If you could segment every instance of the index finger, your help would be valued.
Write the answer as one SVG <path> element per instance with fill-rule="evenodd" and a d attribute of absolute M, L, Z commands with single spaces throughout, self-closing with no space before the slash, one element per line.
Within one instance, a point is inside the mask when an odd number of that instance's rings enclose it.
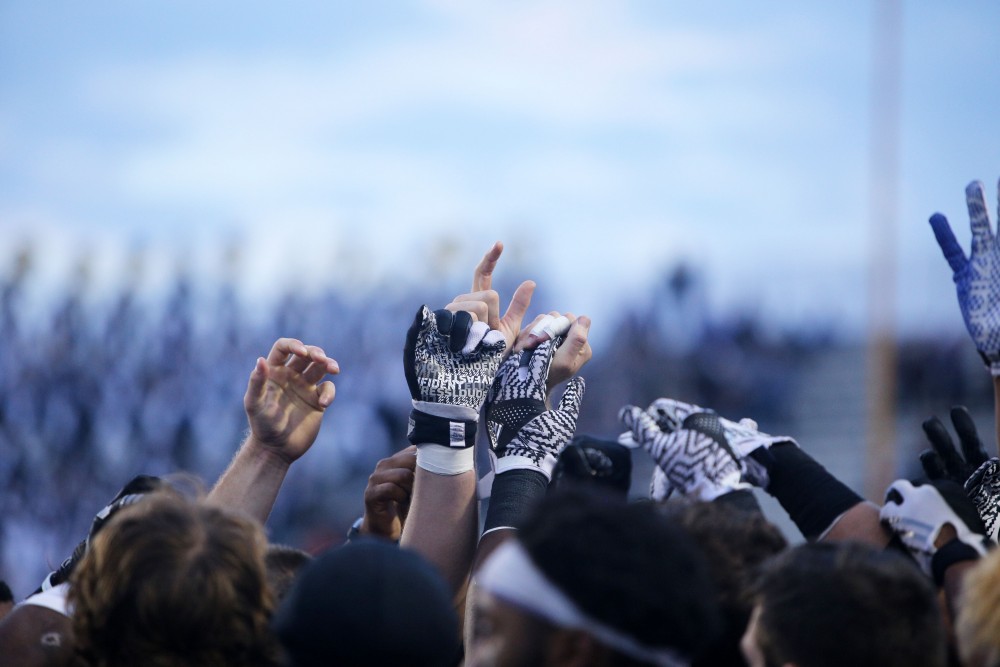
<path fill-rule="evenodd" d="M 472 292 L 477 292 L 491 289 L 492 281 L 492 274 L 496 267 L 497 262 L 503 251 L 503 243 L 497 240 L 493 245 L 486 253 L 475 269 L 473 279 L 472 288 Z"/>
<path fill-rule="evenodd" d="M 268 363 L 274 365 L 284 365 L 290 356 L 294 355 L 302 357 L 308 357 L 309 353 L 306 347 L 300 340 L 292 338 L 279 338 L 272 347 L 267 358 Z"/>

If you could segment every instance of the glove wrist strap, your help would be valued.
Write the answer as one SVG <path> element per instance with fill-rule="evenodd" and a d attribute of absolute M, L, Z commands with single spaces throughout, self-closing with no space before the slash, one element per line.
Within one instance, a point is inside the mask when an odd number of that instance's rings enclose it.
<path fill-rule="evenodd" d="M 474 419 L 462 420 L 429 414 L 414 408 L 410 413 L 407 435 L 408 440 L 411 444 L 418 445 L 433 444 L 456 449 L 472 448 L 475 442 L 478 421 Z"/>
<path fill-rule="evenodd" d="M 943 586 L 946 570 L 957 562 L 976 560 L 980 558 L 980 552 L 972 546 L 956 538 L 935 551 L 931 559 L 931 569 L 934 582 L 939 586 Z"/>

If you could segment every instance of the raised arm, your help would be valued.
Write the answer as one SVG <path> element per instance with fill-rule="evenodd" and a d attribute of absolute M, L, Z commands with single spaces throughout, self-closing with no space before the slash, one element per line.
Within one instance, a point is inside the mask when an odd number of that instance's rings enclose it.
<path fill-rule="evenodd" d="M 501 360 L 513 347 L 536 284 L 524 280 L 515 291 L 506 311 L 501 316 L 499 294 L 492 289 L 492 278 L 504 246 L 497 241 L 474 269 L 471 292 L 457 296 L 445 309 L 431 313 L 424 307 L 408 333 L 404 356 L 404 364 L 413 402 L 408 440 L 418 447 L 413 496 L 400 544 L 420 552 L 439 568 L 452 588 L 460 607 L 473 557 L 478 529 L 477 490 L 473 448 L 480 411 Z M 466 444 L 460 448 L 450 434 L 462 429 Z"/>
<path fill-rule="evenodd" d="M 939 212 L 931 216 L 930 223 L 938 243 L 953 273 L 959 306 L 967 329 L 979 353 L 993 377 L 997 437 L 994 446 L 1000 443 L 1000 240 L 994 232 L 987 210 L 983 183 L 975 180 L 966 187 L 966 199 L 972 234 L 971 254 L 967 257 L 955 237 L 946 217 Z"/>
<path fill-rule="evenodd" d="M 792 438 L 761 433 L 752 420 L 730 421 L 698 406 L 661 397 L 645 411 L 633 406 L 622 408 L 621 416 L 635 441 L 650 452 L 672 488 L 699 500 L 738 499 L 750 485 L 758 486 L 777 499 L 806 538 L 812 540 L 856 540 L 884 548 L 890 537 L 880 523 L 877 506 L 866 502 L 800 448 Z"/>
<path fill-rule="evenodd" d="M 275 342 L 266 359 L 259 357 L 249 379 L 244 401 L 250 432 L 227 469 L 209 493 L 208 499 L 212 502 L 242 511 L 263 523 L 267 520 L 290 465 L 308 451 L 316 439 L 326 410 L 335 398 L 334 382 L 323 380 L 327 375 L 340 373 L 339 364 L 318 347 L 307 345 L 296 339 L 282 338 Z"/>

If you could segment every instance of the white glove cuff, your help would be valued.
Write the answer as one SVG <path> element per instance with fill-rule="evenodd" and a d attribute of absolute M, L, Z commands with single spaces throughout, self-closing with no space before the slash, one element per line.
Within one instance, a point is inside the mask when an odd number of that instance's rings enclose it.
<path fill-rule="evenodd" d="M 496 466 L 496 474 L 498 475 L 509 470 L 522 469 L 527 469 L 539 471 L 550 481 L 555 463 L 554 457 L 550 456 L 545 456 L 540 463 L 536 463 L 533 459 L 525 456 L 517 455 L 507 455 L 497 459 Z"/>

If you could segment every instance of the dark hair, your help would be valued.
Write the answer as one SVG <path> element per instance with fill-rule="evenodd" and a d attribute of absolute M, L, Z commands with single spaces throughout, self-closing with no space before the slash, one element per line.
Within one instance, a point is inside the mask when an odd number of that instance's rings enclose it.
<path fill-rule="evenodd" d="M 0 581 L 0 603 L 9 602 L 13 602 L 13 594 L 7 583 L 4 581 Z"/>
<path fill-rule="evenodd" d="M 807 667 L 887 667 L 944 666 L 946 662 L 946 644 L 944 628 L 934 591 L 928 580 L 914 565 L 899 554 L 875 550 L 867 545 L 848 543 L 815 543 L 798 546 L 779 555 L 768 563 L 756 588 L 758 603 L 761 609 L 757 626 L 757 642 L 767 661 L 777 664 L 792 662 Z"/>
<path fill-rule="evenodd" d="M 577 488 L 571 488 L 548 496 L 519 532 L 518 537 L 532 560 L 548 579 L 589 616 L 634 638 L 650 647 L 669 648 L 691 657 L 702 650 L 713 637 L 719 625 L 718 610 L 702 554 L 692 540 L 670 518 L 660 515 L 651 503 L 627 504 L 617 497 Z"/>
<path fill-rule="evenodd" d="M 312 556 L 305 551 L 290 546 L 277 544 L 269 544 L 265 556 L 265 565 L 268 584 L 276 603 L 283 599 L 292 585 L 299 571 L 312 560 Z"/>
<path fill-rule="evenodd" d="M 274 633 L 286 651 L 289 665 L 297 667 L 353 667 L 359 665 L 405 665 L 409 667 L 451 667 L 459 662 L 460 625 L 454 611 L 451 593 L 436 569 L 417 553 L 379 539 L 361 539 L 319 556 L 304 569 L 279 607 L 272 622 Z"/>
<path fill-rule="evenodd" d="M 723 617 L 724 627 L 720 639 L 694 664 L 717 667 L 746 665 L 740 650 L 740 640 L 747 626 L 753 606 L 753 586 L 759 573 L 760 566 L 771 557 L 787 549 L 787 542 L 779 529 L 768 521 L 761 513 L 746 511 L 721 502 L 697 502 L 688 504 L 675 503 L 658 505 L 662 511 L 675 518 L 684 530 L 695 539 L 705 555 L 707 565 L 716 589 Z"/>

